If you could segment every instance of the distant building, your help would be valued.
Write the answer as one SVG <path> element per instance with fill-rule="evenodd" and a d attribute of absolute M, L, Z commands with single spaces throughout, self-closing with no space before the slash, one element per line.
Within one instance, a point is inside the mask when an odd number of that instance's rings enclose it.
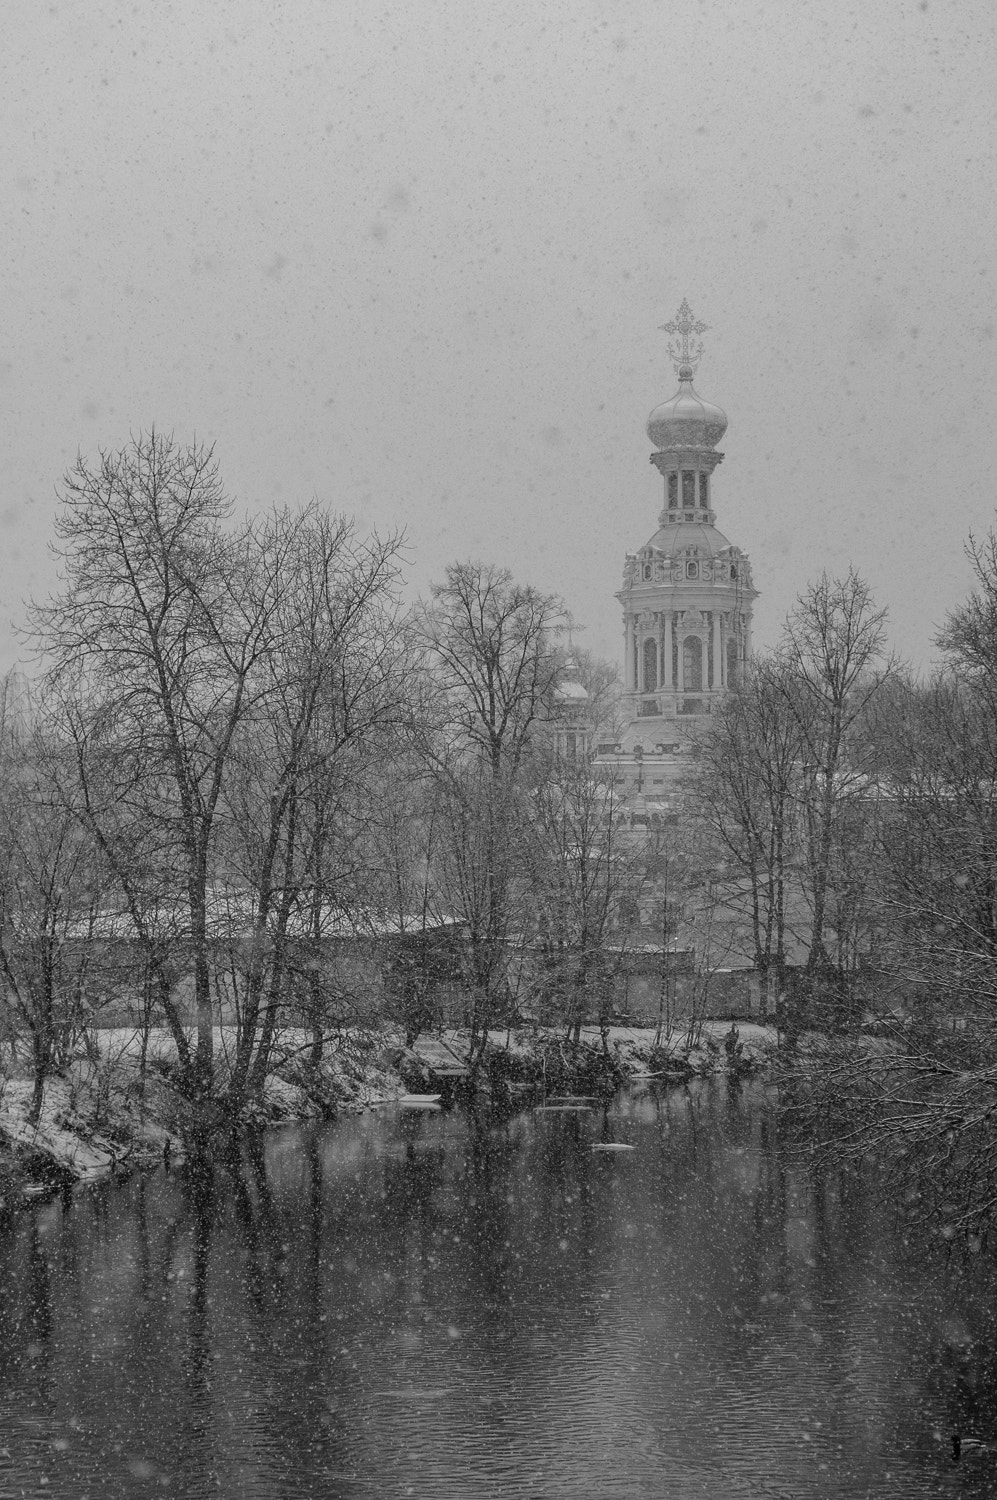
<path fill-rule="evenodd" d="M 727 427 L 727 414 L 698 395 L 692 383 L 703 349 L 699 336 L 706 328 L 683 302 L 674 320 L 664 326 L 679 382 L 677 393 L 650 413 L 646 431 L 654 447 L 649 459 L 662 477 L 664 494 L 656 532 L 642 548 L 627 556 L 619 599 L 623 608 L 624 638 L 623 711 L 627 726 L 618 744 L 597 745 L 597 764 L 618 769 L 630 796 L 668 807 L 697 730 L 704 726 L 715 703 L 735 680 L 751 650 L 752 603 L 757 596 L 746 555 L 715 527 L 713 477 L 724 456 L 715 450 Z"/>
<path fill-rule="evenodd" d="M 553 714 L 548 729 L 555 753 L 561 760 L 585 764 L 591 755 L 593 727 L 590 711 L 589 694 L 581 680 L 577 661 L 573 655 L 568 654 L 554 696 Z"/>
<path fill-rule="evenodd" d="M 674 395 L 652 411 L 645 427 L 653 449 L 649 459 L 664 482 L 657 529 L 640 550 L 626 555 L 621 600 L 624 636 L 622 731 L 617 743 L 596 743 L 595 765 L 613 775 L 618 791 L 619 818 L 631 842 L 647 842 L 654 853 L 639 904 L 639 926 L 626 956 L 627 1008 L 645 1014 L 667 993 L 667 1007 L 676 1013 L 763 1014 L 775 999 L 761 993 L 740 891 L 719 879 L 690 897 L 671 864 L 675 830 L 681 819 L 682 776 L 690 767 L 695 739 L 709 726 L 711 713 L 742 671 L 750 655 L 753 602 L 757 596 L 747 556 L 716 527 L 714 480 L 724 455 L 716 449 L 728 426 L 725 411 L 699 396 L 692 383 L 704 349 L 699 336 L 706 330 L 684 300 L 674 319 L 664 326 L 679 385 Z"/>

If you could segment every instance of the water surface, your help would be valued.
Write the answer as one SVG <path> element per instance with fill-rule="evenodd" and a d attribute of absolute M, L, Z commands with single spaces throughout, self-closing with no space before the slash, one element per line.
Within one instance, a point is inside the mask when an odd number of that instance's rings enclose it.
<path fill-rule="evenodd" d="M 951 1463 L 951 1426 L 986 1422 L 989 1267 L 916 1254 L 870 1185 L 852 1177 L 814 1182 L 788 1157 L 766 1092 L 708 1085 L 631 1095 L 592 1112 L 526 1112 L 508 1119 L 386 1109 L 330 1126 L 274 1130 L 235 1168 L 161 1173 L 0 1212 L 0 1496 L 125 1497 L 144 1495 L 290 1497 L 584 1497 L 593 1500 L 936 1496 L 997 1493 L 997 1471 L 979 1451 Z M 598 1143 L 632 1144 L 632 1152 L 594 1152 Z"/>

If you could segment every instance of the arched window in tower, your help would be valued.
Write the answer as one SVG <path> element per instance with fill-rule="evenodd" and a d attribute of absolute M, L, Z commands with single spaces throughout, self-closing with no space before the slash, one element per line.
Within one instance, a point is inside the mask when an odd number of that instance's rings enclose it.
<path fill-rule="evenodd" d="M 683 471 L 682 476 L 682 485 L 683 509 L 693 509 L 695 506 L 695 473 L 691 471 Z"/>
<path fill-rule="evenodd" d="M 726 683 L 729 688 L 736 685 L 738 676 L 737 667 L 737 644 L 735 639 L 728 639 L 726 644 L 727 662 L 727 670 Z"/>
<path fill-rule="evenodd" d="M 708 484 L 708 475 L 701 472 L 699 476 L 699 500 L 700 508 L 705 509 L 709 509 Z"/>
<path fill-rule="evenodd" d="M 683 645 L 683 687 L 688 694 L 703 691 L 703 644 L 699 637 L 690 635 L 685 638 Z"/>
<path fill-rule="evenodd" d="M 675 471 L 669 473 L 667 477 L 668 499 L 668 503 L 670 507 L 676 507 L 678 503 L 678 473 Z"/>
<path fill-rule="evenodd" d="M 655 691 L 658 685 L 657 643 L 654 638 L 649 637 L 643 642 L 644 690 L 648 692 Z"/>

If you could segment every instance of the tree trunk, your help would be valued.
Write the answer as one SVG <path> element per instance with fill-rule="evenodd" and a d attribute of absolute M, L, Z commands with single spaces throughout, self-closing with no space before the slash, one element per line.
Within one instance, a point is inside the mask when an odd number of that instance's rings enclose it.
<path fill-rule="evenodd" d="M 50 1049 L 37 1029 L 33 1032 L 33 1091 L 27 1118 L 29 1124 L 36 1126 L 39 1122 L 43 1103 L 45 1083 L 48 1075 L 50 1063 Z"/>

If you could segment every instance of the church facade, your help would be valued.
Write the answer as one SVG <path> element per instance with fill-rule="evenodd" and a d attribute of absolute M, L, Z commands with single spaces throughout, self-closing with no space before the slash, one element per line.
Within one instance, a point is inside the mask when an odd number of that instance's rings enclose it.
<path fill-rule="evenodd" d="M 716 471 L 725 456 L 716 449 L 728 426 L 725 412 L 698 395 L 692 383 L 703 351 L 700 335 L 706 330 L 684 300 L 674 320 L 664 325 L 679 384 L 674 396 L 651 411 L 646 430 L 653 447 L 649 460 L 661 477 L 662 489 L 657 529 L 643 546 L 626 557 L 620 600 L 624 626 L 623 720 L 626 726 L 619 743 L 598 746 L 597 764 L 617 770 L 630 793 L 668 805 L 670 792 L 686 765 L 695 736 L 708 724 L 712 708 L 742 670 L 751 649 L 752 604 L 756 596 L 748 557 L 717 528 L 714 489 Z"/>

